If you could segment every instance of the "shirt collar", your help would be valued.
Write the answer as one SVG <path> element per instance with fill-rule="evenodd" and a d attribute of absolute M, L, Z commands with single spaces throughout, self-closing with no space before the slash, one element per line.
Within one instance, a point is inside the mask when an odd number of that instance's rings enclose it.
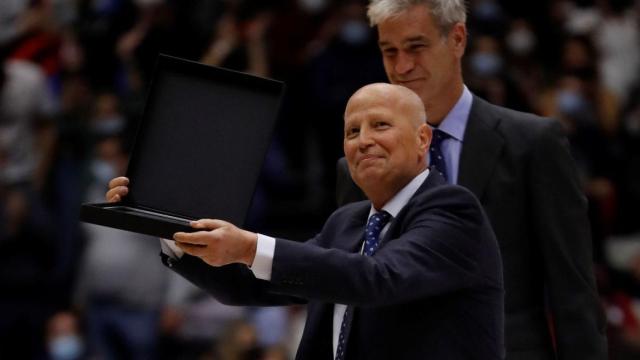
<path fill-rule="evenodd" d="M 437 128 L 459 141 L 463 141 L 466 126 L 472 105 L 473 97 L 467 86 L 463 86 L 463 92 L 455 105 L 446 116 Z"/>
<path fill-rule="evenodd" d="M 390 214 L 394 219 L 398 214 L 402 209 L 408 202 L 428 176 L 429 172 L 429 169 L 425 169 L 425 170 L 416 176 L 385 204 L 382 209 Z M 369 217 L 374 214 L 378 212 L 372 205 L 370 210 Z"/>

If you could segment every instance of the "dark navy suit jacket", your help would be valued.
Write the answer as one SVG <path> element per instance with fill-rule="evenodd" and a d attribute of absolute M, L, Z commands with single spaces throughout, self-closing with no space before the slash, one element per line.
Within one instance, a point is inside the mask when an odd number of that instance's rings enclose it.
<path fill-rule="evenodd" d="M 372 257 L 360 255 L 363 233 L 371 205 L 369 201 L 354 203 L 338 209 L 327 221 L 321 233 L 304 244 L 277 238 L 274 256 L 271 281 L 257 280 L 246 266 L 237 264 L 216 268 L 188 255 L 177 261 L 169 261 L 165 256 L 165 263 L 224 303 L 242 305 L 272 305 L 308 301 L 308 316 L 296 359 L 332 359 L 332 323 L 334 302 L 352 306 L 354 316 L 348 341 L 346 359 L 502 359 L 504 354 L 503 331 L 503 289 L 500 257 L 497 242 L 480 205 L 473 195 L 462 187 L 447 185 L 439 174 L 432 171 L 419 189 L 390 225 L 377 252 Z"/>

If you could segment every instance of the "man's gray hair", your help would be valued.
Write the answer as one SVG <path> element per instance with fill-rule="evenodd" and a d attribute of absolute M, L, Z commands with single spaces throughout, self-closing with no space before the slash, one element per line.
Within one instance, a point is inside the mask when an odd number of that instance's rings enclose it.
<path fill-rule="evenodd" d="M 369 5 L 367 14 L 370 21 L 371 26 L 375 26 L 384 21 L 403 12 L 413 6 L 418 5 L 423 5 L 428 8 L 440 31 L 441 35 L 447 35 L 457 22 L 466 23 L 466 8 L 464 0 L 371 0 Z"/>

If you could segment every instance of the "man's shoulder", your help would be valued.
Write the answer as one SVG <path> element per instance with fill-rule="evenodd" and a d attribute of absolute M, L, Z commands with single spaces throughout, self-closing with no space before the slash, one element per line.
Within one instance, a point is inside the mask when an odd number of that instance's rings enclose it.
<path fill-rule="evenodd" d="M 425 207 L 423 206 L 439 208 L 438 207 L 461 205 L 465 204 L 476 207 L 481 208 L 480 203 L 472 192 L 468 189 L 462 186 L 458 185 L 444 183 L 429 187 L 415 194 L 407 205 L 412 206 Z"/>
<path fill-rule="evenodd" d="M 340 219 L 362 213 L 368 213 L 371 207 L 371 202 L 367 199 L 363 200 L 349 203 L 345 205 L 339 207 L 330 215 L 329 219 L 336 218 Z"/>
<path fill-rule="evenodd" d="M 471 215 L 479 219 L 483 211 L 479 201 L 472 192 L 465 187 L 446 183 L 444 179 L 440 179 L 438 173 L 432 172 L 422 185 L 398 215 L 398 218 L 403 218 L 403 221 L 411 221 L 411 219 L 419 219 L 422 215 L 428 216 L 434 212 L 440 214 L 444 212 L 456 217 L 465 214 L 464 216 Z"/>
<path fill-rule="evenodd" d="M 371 206 L 371 202 L 368 200 L 358 201 L 349 203 L 345 205 L 338 207 L 327 219 L 325 223 L 325 227 L 330 224 L 334 224 L 337 222 L 344 222 L 345 220 L 364 217 L 365 221 Z"/>
<path fill-rule="evenodd" d="M 470 121 L 478 121 L 493 122 L 493 128 L 506 140 L 522 145 L 535 141 L 550 134 L 562 134 L 561 124 L 555 119 L 541 116 L 531 113 L 516 110 L 492 104 L 478 97 L 474 97 L 474 103 L 476 107 L 476 115 L 472 112 Z"/>

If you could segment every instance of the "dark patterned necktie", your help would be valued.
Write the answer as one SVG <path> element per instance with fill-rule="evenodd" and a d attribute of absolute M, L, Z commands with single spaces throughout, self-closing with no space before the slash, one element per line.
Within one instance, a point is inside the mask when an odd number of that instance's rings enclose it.
<path fill-rule="evenodd" d="M 450 138 L 451 136 L 445 132 L 441 130 L 437 129 L 433 129 L 433 137 L 432 142 L 430 148 L 430 165 L 438 171 L 444 178 L 448 183 L 447 170 L 447 166 L 443 155 L 442 148 L 442 142 L 446 139 Z"/>
<path fill-rule="evenodd" d="M 374 214 L 370 217 L 365 230 L 365 239 L 363 253 L 366 256 L 372 256 L 378 248 L 380 243 L 380 234 L 382 230 L 392 217 L 387 211 L 381 211 Z M 337 360 L 343 360 L 344 358 L 348 331 L 350 324 L 352 312 L 352 307 L 347 307 L 343 317 L 342 323 L 339 336 L 337 350 L 335 358 Z"/>

